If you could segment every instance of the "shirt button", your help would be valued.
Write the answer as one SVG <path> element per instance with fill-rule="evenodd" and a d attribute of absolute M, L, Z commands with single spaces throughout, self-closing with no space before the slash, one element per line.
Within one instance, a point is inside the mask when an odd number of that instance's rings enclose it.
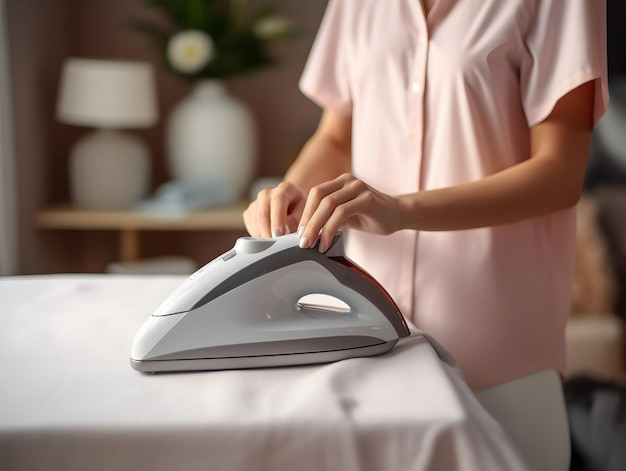
<path fill-rule="evenodd" d="M 415 81 L 411 83 L 411 91 L 414 93 L 419 93 L 421 89 L 421 86 L 419 82 Z"/>

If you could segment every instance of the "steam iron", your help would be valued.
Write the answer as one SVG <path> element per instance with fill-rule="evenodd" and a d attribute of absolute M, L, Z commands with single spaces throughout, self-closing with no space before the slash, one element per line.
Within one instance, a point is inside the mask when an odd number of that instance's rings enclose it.
<path fill-rule="evenodd" d="M 378 355 L 391 350 L 398 340 L 409 335 L 409 329 L 397 306 L 381 285 L 344 255 L 343 234 L 336 235 L 329 249 L 324 254 L 315 249 L 300 249 L 296 233 L 274 238 L 239 238 L 232 249 L 202 267 L 172 292 L 142 326 L 135 336 L 131 354 L 131 364 L 134 369 L 145 372 L 236 369 L 334 362 L 346 358 Z M 312 294 L 342 301 L 342 306 L 306 303 Z"/>

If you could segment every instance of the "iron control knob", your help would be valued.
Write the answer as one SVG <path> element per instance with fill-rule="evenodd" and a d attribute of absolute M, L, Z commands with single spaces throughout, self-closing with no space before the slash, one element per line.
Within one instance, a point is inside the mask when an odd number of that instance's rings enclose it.
<path fill-rule="evenodd" d="M 246 237 L 241 237 L 236 241 L 235 246 L 235 250 L 237 253 L 252 254 L 259 253 L 267 249 L 273 245 L 275 241 L 271 239 L 256 238 Z"/>

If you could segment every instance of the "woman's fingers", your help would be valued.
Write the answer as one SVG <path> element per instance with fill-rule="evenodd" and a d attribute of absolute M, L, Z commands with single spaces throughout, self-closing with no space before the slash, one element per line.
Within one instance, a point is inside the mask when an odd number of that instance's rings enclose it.
<path fill-rule="evenodd" d="M 332 181 L 314 187 L 309 193 L 300 223 L 300 248 L 313 247 L 319 236 L 320 240 L 320 251 L 325 251 L 335 234 L 340 228 L 344 221 L 351 216 L 352 211 L 358 210 L 358 206 L 347 204 L 358 196 L 364 184 L 351 175 L 345 174 Z"/>
<path fill-rule="evenodd" d="M 249 204 L 248 208 L 244 211 L 243 215 L 244 223 L 249 234 L 253 237 L 270 237 L 270 225 L 269 221 L 270 215 L 270 208 L 269 204 L 270 198 L 270 189 L 263 189 L 257 194 L 257 198 Z"/>
<path fill-rule="evenodd" d="M 256 198 L 243 213 L 243 217 L 246 228 L 251 236 L 267 238 L 286 234 L 295 230 L 304 204 L 304 193 L 292 183 L 284 182 L 275 187 L 264 189 L 259 192 Z"/>
<path fill-rule="evenodd" d="M 319 185 L 310 190 L 307 199 L 299 188 L 289 182 L 283 182 L 274 188 L 261 190 L 255 199 L 244 212 L 243 216 L 246 227 L 252 237 L 274 237 L 298 230 L 301 248 L 313 247 L 319 238 L 319 250 L 323 252 L 327 250 L 338 230 L 345 226 L 380 234 L 391 233 L 399 228 L 398 202 L 396 198 L 380 193 L 350 174 L 345 174 L 333 180 Z"/>
<path fill-rule="evenodd" d="M 398 199 L 375 190 L 362 181 L 351 175 L 346 174 L 332 181 L 318 186 L 310 191 L 300 223 L 300 247 L 306 248 L 311 247 L 320 239 L 319 249 L 322 253 L 329 248 L 335 234 L 342 227 L 349 227 L 377 234 L 387 234 L 399 229 L 400 223 Z"/>
<path fill-rule="evenodd" d="M 296 229 L 291 227 L 289 226 L 295 226 L 291 213 L 292 208 L 298 208 L 298 201 L 303 201 L 304 197 L 299 189 L 292 184 L 285 182 L 281 182 L 274 190 L 271 195 L 270 206 L 270 226 L 272 237 L 281 236 Z"/>

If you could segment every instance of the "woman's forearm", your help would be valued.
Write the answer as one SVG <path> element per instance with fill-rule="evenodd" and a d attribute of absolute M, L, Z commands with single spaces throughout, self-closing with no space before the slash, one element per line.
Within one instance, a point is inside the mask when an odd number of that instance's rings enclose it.
<path fill-rule="evenodd" d="M 562 178 L 561 165 L 548 159 L 541 160 L 537 159 L 528 161 L 478 181 L 451 187 L 420 192 L 399 197 L 401 212 L 401 227 L 419 230 L 459 230 L 499 225 L 515 222 L 573 206 L 580 196 L 582 185 L 582 178 L 578 177 Z"/>
<path fill-rule="evenodd" d="M 285 180 L 291 182 L 305 192 L 307 192 L 314 186 L 337 177 L 340 174 L 350 171 L 350 152 L 341 146 L 337 145 L 325 136 L 314 136 L 305 144 L 296 160 L 291 166 L 285 175 Z"/>
<path fill-rule="evenodd" d="M 286 173 L 285 180 L 291 182 L 306 193 L 314 186 L 335 178 L 339 175 L 350 171 L 351 165 L 351 128 L 352 124 L 351 117 L 341 115 L 331 110 L 325 110 L 316 131 L 302 149 L 298 157 Z"/>
<path fill-rule="evenodd" d="M 570 93 L 560 101 L 547 119 L 530 129 L 531 146 L 530 151 L 531 158 L 507 169 L 477 181 L 456 186 L 406 195 L 399 197 L 400 224 L 405 228 L 421 230 L 457 230 L 506 224 L 564 209 L 576 205 L 582 190 L 593 123 L 593 82 L 589 82 Z"/>

